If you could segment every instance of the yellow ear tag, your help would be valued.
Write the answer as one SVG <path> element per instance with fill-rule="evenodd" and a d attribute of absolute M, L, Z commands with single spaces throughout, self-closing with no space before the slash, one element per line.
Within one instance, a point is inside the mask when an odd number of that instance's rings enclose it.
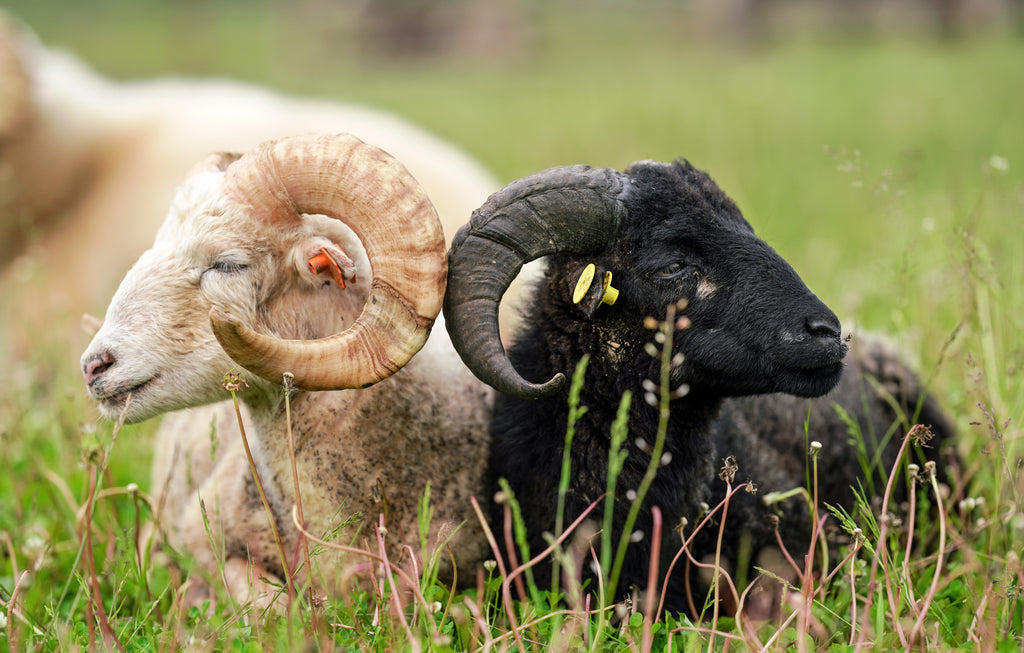
<path fill-rule="evenodd" d="M 603 279 L 603 290 L 601 302 L 608 305 L 613 305 L 616 301 L 619 295 L 619 290 L 611 286 L 612 272 L 607 270 Z"/>
<path fill-rule="evenodd" d="M 580 276 L 575 287 L 573 295 L 573 304 L 579 304 L 590 288 L 592 284 L 596 268 L 592 263 L 586 266 Z"/>

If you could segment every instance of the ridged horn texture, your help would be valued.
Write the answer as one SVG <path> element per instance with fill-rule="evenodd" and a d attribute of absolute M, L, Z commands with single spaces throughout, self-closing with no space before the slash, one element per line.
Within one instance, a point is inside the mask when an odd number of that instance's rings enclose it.
<path fill-rule="evenodd" d="M 535 383 L 525 380 L 512 365 L 501 343 L 498 322 L 498 307 L 501 298 L 524 264 L 541 257 L 561 252 L 585 255 L 603 251 L 616 236 L 627 209 L 621 198 L 628 188 L 628 177 L 620 171 L 576 165 L 552 168 L 520 179 L 493 195 L 455 235 L 449 254 L 448 288 L 444 303 L 445 321 L 455 347 L 467 365 L 479 379 L 504 393 L 522 398 L 537 399 L 557 391 L 564 383 L 564 374 L 560 372 L 547 382 Z"/>
<path fill-rule="evenodd" d="M 405 365 L 424 344 L 441 306 L 445 288 L 446 264 L 443 231 L 431 201 L 409 172 L 392 156 L 349 135 L 299 137 L 265 143 L 227 168 L 223 187 L 228 197 L 247 206 L 255 218 L 275 222 L 295 223 L 303 213 L 328 215 L 347 224 L 361 240 L 372 267 L 372 282 L 364 308 L 354 324 L 338 334 L 317 340 L 284 340 L 258 334 L 215 308 L 210 317 L 215 335 L 226 352 L 244 368 L 267 379 L 280 382 L 285 372 L 293 373 L 295 385 L 312 391 L 367 387 L 387 377 Z"/>

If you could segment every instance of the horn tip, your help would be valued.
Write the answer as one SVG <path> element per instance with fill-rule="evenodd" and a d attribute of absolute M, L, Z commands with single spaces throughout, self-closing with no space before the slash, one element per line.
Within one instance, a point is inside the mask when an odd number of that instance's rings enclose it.
<path fill-rule="evenodd" d="M 559 371 L 551 379 L 546 382 L 538 384 L 530 384 L 523 388 L 523 392 L 519 395 L 523 398 L 537 400 L 545 398 L 559 391 L 565 385 L 565 375 Z"/>

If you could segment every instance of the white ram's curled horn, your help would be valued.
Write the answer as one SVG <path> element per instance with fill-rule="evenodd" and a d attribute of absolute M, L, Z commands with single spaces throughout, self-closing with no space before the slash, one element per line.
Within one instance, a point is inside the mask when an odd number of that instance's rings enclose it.
<path fill-rule="evenodd" d="M 292 372 L 296 386 L 313 391 L 365 387 L 386 378 L 405 365 L 424 344 L 443 301 L 447 268 L 442 227 L 429 198 L 404 166 L 388 154 L 349 135 L 299 137 L 266 143 L 228 167 L 224 184 L 225 194 L 250 208 L 255 217 L 271 221 L 298 219 L 298 213 L 321 214 L 343 221 L 363 241 L 372 269 L 372 282 L 364 308 L 354 324 L 339 334 L 316 340 L 283 340 L 256 333 L 215 308 L 210 317 L 215 335 L 226 352 L 244 368 L 269 380 L 281 381 L 285 372 Z"/>

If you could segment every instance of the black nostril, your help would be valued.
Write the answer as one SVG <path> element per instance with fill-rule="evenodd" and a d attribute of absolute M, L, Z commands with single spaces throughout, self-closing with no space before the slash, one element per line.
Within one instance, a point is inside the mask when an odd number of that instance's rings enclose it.
<path fill-rule="evenodd" d="M 87 384 L 91 385 L 100 377 L 115 363 L 115 359 L 110 352 L 106 351 L 93 357 L 83 364 L 82 371 Z"/>
<path fill-rule="evenodd" d="M 808 333 L 817 337 L 824 337 L 837 338 L 841 337 L 841 327 L 837 320 L 831 319 L 808 318 L 805 324 L 805 328 Z"/>

